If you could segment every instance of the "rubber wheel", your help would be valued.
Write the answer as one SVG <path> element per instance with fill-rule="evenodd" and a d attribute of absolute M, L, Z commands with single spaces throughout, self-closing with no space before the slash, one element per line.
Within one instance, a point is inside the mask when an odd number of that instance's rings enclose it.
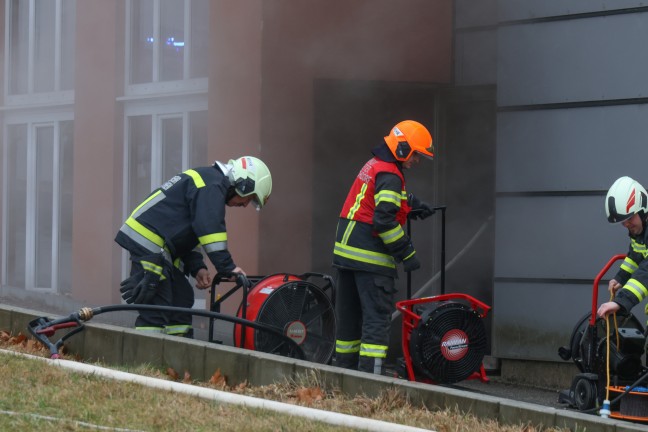
<path fill-rule="evenodd" d="M 597 397 L 597 384 L 592 380 L 585 378 L 578 378 L 574 387 L 574 401 L 577 409 L 581 411 L 585 411 L 594 408 Z"/>

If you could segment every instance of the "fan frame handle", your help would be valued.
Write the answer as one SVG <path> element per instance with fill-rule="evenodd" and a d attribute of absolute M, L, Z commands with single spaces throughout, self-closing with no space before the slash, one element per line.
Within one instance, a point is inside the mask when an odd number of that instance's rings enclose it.
<path fill-rule="evenodd" d="M 490 306 L 469 295 L 461 293 L 449 293 L 435 296 L 409 300 L 400 301 L 396 303 L 396 308 L 403 314 L 402 325 L 402 350 L 406 360 L 405 362 L 409 381 L 416 381 L 416 376 L 412 365 L 409 345 L 412 331 L 419 323 L 421 319 L 420 315 L 416 314 L 413 310 L 416 305 L 424 303 L 437 302 L 459 299 L 468 302 L 473 310 L 478 313 L 480 318 L 485 318 L 491 309 Z M 486 383 L 488 380 L 482 363 L 479 374 L 480 379 Z"/>

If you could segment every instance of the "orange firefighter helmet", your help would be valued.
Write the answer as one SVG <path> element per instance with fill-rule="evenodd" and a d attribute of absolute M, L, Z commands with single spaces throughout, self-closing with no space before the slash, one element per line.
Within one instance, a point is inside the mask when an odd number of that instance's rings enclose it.
<path fill-rule="evenodd" d="M 399 161 L 403 162 L 408 160 L 415 152 L 432 159 L 434 155 L 433 141 L 430 132 L 421 123 L 411 120 L 406 120 L 400 122 L 392 128 L 388 136 L 384 137 L 386 143 L 394 157 Z"/>

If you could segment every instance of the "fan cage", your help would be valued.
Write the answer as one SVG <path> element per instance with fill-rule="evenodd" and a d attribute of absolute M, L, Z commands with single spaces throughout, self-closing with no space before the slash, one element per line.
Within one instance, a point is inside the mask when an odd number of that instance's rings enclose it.
<path fill-rule="evenodd" d="M 421 373 L 436 382 L 447 383 L 454 383 L 466 379 L 480 369 L 487 347 L 487 340 L 486 331 L 480 315 L 475 311 L 463 304 L 455 302 L 444 302 L 429 307 L 422 312 L 419 324 L 413 329 L 410 340 L 410 351 L 413 365 L 417 372 Z"/>
<path fill-rule="evenodd" d="M 301 346 L 305 356 L 305 360 L 325 364 L 329 362 L 333 354 L 335 346 L 335 331 L 336 327 L 334 309 L 331 301 L 328 297 L 320 288 L 313 284 L 302 280 L 286 282 L 275 289 L 264 299 L 255 317 L 248 318 L 277 330 L 288 336 Z M 253 333 L 254 349 L 258 351 L 286 355 L 289 347 L 285 340 L 271 333 L 260 330 L 254 329 Z M 248 298 L 249 302 L 255 301 L 253 298 Z"/>

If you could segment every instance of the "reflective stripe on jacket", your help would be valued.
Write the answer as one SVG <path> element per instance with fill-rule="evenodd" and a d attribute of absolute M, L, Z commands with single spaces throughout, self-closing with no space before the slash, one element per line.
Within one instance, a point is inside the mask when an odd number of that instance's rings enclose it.
<path fill-rule="evenodd" d="M 384 161 L 374 157 L 363 166 L 350 189 L 342 209 L 338 223 L 334 253 L 333 265 L 337 267 L 378 273 L 393 277 L 397 276 L 396 264 L 415 252 L 410 240 L 404 232 L 403 227 L 410 209 L 407 199 L 404 178 L 397 163 Z M 378 178 L 383 172 L 385 176 Z"/>
<path fill-rule="evenodd" d="M 400 208 L 395 218 L 402 227 L 405 224 L 410 208 L 408 203 L 404 177 L 396 163 L 383 161 L 376 157 L 374 157 L 365 164 L 358 174 L 348 194 L 341 211 L 340 217 L 369 224 L 373 224 L 373 217 L 376 204 L 381 201 L 391 201 Z M 391 173 L 398 176 L 402 183 L 402 191 L 397 191 L 382 190 L 376 194 L 375 188 L 376 186 L 376 176 L 383 172 Z"/>
<path fill-rule="evenodd" d="M 638 236 L 631 236 L 629 250 L 626 257 L 622 263 L 619 270 L 614 279 L 622 285 L 622 289 L 618 290 L 614 300 L 628 311 L 648 297 L 648 230 L 644 228 L 644 231 Z"/>
<path fill-rule="evenodd" d="M 218 166 L 209 166 L 191 169 L 173 177 L 151 193 L 148 198 L 133 211 L 119 231 L 115 239 L 122 247 L 131 250 L 134 244 L 150 252 L 157 253 L 162 249 L 168 261 L 172 262 L 177 258 L 182 258 L 186 265 L 192 263 L 185 271 L 192 274 L 199 268 L 204 267 L 204 263 L 196 258 L 194 249 L 198 246 L 202 246 L 218 272 L 229 272 L 236 267 L 227 249 L 227 235 L 225 223 L 225 208 L 228 190 L 231 186 L 228 178 Z"/>

